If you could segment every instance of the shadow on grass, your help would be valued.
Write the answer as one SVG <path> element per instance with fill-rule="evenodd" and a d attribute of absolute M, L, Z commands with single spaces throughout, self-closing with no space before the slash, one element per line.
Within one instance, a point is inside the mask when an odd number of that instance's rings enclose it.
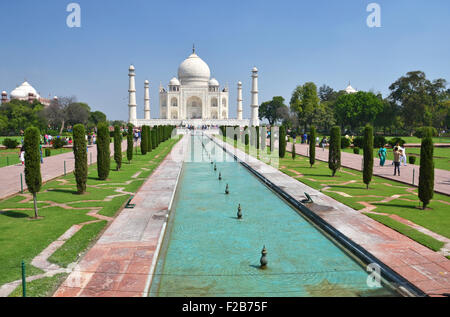
<path fill-rule="evenodd" d="M 48 189 L 48 192 L 59 192 L 64 193 L 77 194 L 78 196 L 78 192 L 76 190 L 62 189 Z"/>
<path fill-rule="evenodd" d="M 419 206 L 418 204 L 416 205 L 404 205 L 398 204 L 380 203 L 374 203 L 372 202 L 373 205 L 383 207 L 381 206 L 394 207 L 406 209 L 410 209 L 415 211 L 419 211 L 418 210 L 417 206 Z"/>
<path fill-rule="evenodd" d="M 2 215 L 13 218 L 28 218 L 29 216 L 30 215 L 21 212 L 9 211 L 0 211 L 0 215 Z"/>

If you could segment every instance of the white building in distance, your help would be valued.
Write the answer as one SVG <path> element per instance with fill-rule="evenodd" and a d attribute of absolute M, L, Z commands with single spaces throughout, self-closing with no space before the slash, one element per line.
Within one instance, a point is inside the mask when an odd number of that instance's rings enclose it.
<path fill-rule="evenodd" d="M 144 119 L 138 119 L 136 108 L 135 68 L 132 64 L 129 69 L 129 122 L 137 126 L 147 125 L 151 126 L 158 125 L 192 125 L 196 126 L 205 125 L 237 125 L 242 126 L 259 125 L 258 110 L 258 86 L 257 82 L 258 72 L 255 66 L 252 71 L 252 99 L 251 112 L 252 116 L 250 120 L 242 118 L 242 82 L 237 83 L 237 118 L 229 119 L 229 94 L 228 87 L 220 88 L 219 82 L 215 78 L 211 78 L 211 72 L 209 66 L 198 56 L 193 48 L 191 55 L 181 63 L 178 69 L 178 78 L 174 77 L 169 82 L 167 89 L 160 85 L 159 92 L 159 101 L 160 119 L 150 119 L 150 112 L 149 81 L 144 82 Z"/>
<path fill-rule="evenodd" d="M 1 96 L 1 103 L 5 103 L 11 100 L 16 100 L 27 101 L 31 103 L 36 100 L 45 106 L 50 105 L 52 99 L 43 98 L 38 94 L 34 87 L 32 87 L 26 80 L 20 85 L 10 92 L 8 99 L 8 95 L 6 91 L 2 91 Z M 56 95 L 53 99 L 57 99 Z"/>

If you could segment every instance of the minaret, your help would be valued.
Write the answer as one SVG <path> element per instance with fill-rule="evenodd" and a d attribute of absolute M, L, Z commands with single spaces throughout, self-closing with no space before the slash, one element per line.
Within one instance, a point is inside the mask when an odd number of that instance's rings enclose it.
<path fill-rule="evenodd" d="M 136 106 L 137 108 L 136 99 L 135 76 L 135 67 L 132 65 L 130 65 L 129 70 L 129 91 L 128 89 L 129 95 L 129 123 L 131 123 L 135 124 L 137 119 L 136 112 Z"/>
<path fill-rule="evenodd" d="M 242 120 L 242 88 L 242 84 L 239 80 L 238 84 L 237 105 L 237 120 Z"/>
<path fill-rule="evenodd" d="M 255 66 L 252 70 L 252 88 L 251 92 L 252 96 L 251 109 L 251 120 L 250 125 L 253 126 L 259 126 L 259 114 L 258 93 L 258 70 Z"/>
<path fill-rule="evenodd" d="M 145 80 L 144 87 L 144 119 L 149 120 L 150 118 L 150 105 L 149 86 L 149 81 L 147 80 Z"/>

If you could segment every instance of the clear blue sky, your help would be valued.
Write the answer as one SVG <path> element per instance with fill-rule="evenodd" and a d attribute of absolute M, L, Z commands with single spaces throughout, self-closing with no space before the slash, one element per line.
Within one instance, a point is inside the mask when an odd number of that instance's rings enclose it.
<path fill-rule="evenodd" d="M 159 117 L 158 88 L 160 81 L 165 85 L 177 72 L 178 65 L 191 53 L 192 42 L 196 44 L 197 54 L 209 64 L 212 74 L 223 85 L 228 82 L 230 89 L 230 117 L 236 117 L 236 82 L 242 80 L 244 92 L 244 117 L 249 117 L 251 68 L 256 65 L 260 71 L 260 103 L 278 95 L 282 96 L 288 101 L 296 85 L 312 80 L 318 87 L 325 83 L 337 90 L 344 89 L 349 81 L 356 89 L 380 91 L 386 97 L 390 84 L 408 71 L 423 70 L 430 79 L 443 78 L 450 81 L 450 0 L 421 1 L 417 0 L 373 1 L 351 0 L 285 0 L 273 1 L 253 0 L 191 1 L 181 0 L 161 1 L 139 0 L 80 0 L 76 1 L 56 0 L 9 0 L 0 2 L 0 89 L 9 92 L 26 78 L 42 95 L 76 96 L 79 101 L 88 102 L 92 109 L 104 111 L 110 119 L 128 120 L 127 97 L 128 81 L 127 70 L 130 63 L 135 64 L 139 118 L 143 116 L 143 88 L 145 78 L 151 82 L 152 117 Z M 81 5 L 82 28 L 67 28 L 66 23 L 66 7 L 72 1 Z M 371 1 L 381 4 L 381 28 L 368 28 L 366 7 Z"/>

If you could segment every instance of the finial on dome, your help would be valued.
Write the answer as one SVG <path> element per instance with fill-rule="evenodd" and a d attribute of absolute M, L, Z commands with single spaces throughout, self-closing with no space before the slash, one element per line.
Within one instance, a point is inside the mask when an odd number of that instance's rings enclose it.
<path fill-rule="evenodd" d="M 195 54 L 195 43 L 193 43 L 192 53 Z"/>

